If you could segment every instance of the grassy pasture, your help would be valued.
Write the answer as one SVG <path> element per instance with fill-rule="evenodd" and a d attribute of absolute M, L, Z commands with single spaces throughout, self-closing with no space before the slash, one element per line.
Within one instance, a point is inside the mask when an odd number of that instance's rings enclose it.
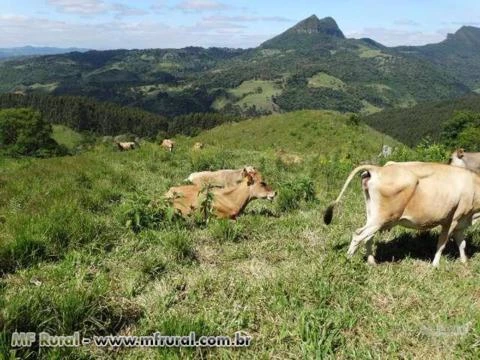
<path fill-rule="evenodd" d="M 271 99 L 272 97 L 280 94 L 282 90 L 274 81 L 254 80 L 248 80 L 250 81 L 245 81 L 238 87 L 229 90 L 229 93 L 233 95 L 237 100 L 233 103 L 243 108 L 248 108 L 254 106 L 260 110 L 275 112 L 273 103 Z M 223 97 L 219 97 L 212 105 L 214 109 L 221 109 L 226 106 L 229 101 Z"/>
<path fill-rule="evenodd" d="M 469 264 L 460 265 L 456 248 L 450 243 L 438 271 L 430 267 L 436 242 L 436 231 L 420 234 L 399 228 L 377 236 L 377 268 L 364 264 L 363 249 L 350 261 L 345 256 L 352 230 L 363 225 L 365 216 L 359 181 L 352 184 L 330 227 L 322 224 L 323 209 L 337 194 L 348 172 L 362 160 L 375 159 L 385 138 L 368 127 L 347 125 L 346 117 L 332 113 L 305 111 L 221 126 L 201 134 L 196 138 L 177 137 L 178 148 L 171 154 L 154 144 L 144 142 L 139 150 L 118 153 L 112 145 L 100 144 L 84 153 L 69 157 L 46 159 L 0 159 L 0 332 L 0 358 L 85 359 L 256 358 L 264 359 L 309 358 L 478 358 L 480 338 L 480 280 L 479 233 L 473 229 L 468 238 Z M 192 171 L 226 167 L 240 167 L 248 164 L 260 167 L 266 181 L 281 193 L 273 203 L 259 200 L 249 205 L 237 222 L 212 220 L 208 225 L 178 222 L 148 223 L 136 232 L 125 226 L 130 215 L 148 213 L 150 200 L 159 200 L 169 186 L 180 183 Z M 12 350 L 8 344 L 10 333 L 16 330 L 69 334 L 80 329 L 85 336 L 96 334 L 148 335 L 156 331 L 171 335 L 185 335 L 192 331 L 205 335 L 231 335 L 240 329 L 254 338 L 252 346 L 245 349 L 102 349 L 92 347 Z M 288 166 L 278 161 L 274 152 L 278 147 L 301 154 L 304 160 L 301 164 Z M 313 182 L 317 200 L 302 201 L 297 183 Z M 191 151 L 191 145 L 202 140 L 208 146 L 200 152 Z M 405 149 L 401 154 L 414 158 L 420 154 Z M 400 145 L 387 139 L 390 145 Z"/>

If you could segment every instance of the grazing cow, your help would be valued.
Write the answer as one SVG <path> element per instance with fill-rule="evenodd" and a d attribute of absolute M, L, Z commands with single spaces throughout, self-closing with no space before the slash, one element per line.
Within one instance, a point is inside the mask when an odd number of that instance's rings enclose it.
<path fill-rule="evenodd" d="M 276 154 L 278 158 L 282 162 L 286 165 L 297 165 L 302 163 L 303 159 L 299 156 L 295 154 L 291 154 L 282 149 L 280 149 Z"/>
<path fill-rule="evenodd" d="M 200 142 L 196 142 L 193 146 L 193 150 L 200 150 L 204 148 L 204 144 Z"/>
<path fill-rule="evenodd" d="M 466 263 L 464 232 L 465 228 L 471 225 L 473 215 L 480 210 L 480 177 L 468 170 L 443 164 L 432 163 L 412 162 L 400 163 L 390 162 L 382 167 L 371 165 L 359 166 L 351 172 L 338 197 L 327 209 L 324 216 L 325 223 L 329 225 L 333 216 L 333 210 L 340 200 L 348 185 L 352 180 L 355 174 L 362 171 L 362 187 L 366 203 L 367 221 L 365 226 L 355 231 L 347 254 L 351 257 L 362 242 L 366 244 L 368 263 L 374 264 L 371 240 L 376 232 L 389 229 L 397 225 L 424 230 L 441 225 L 441 231 L 433 263 L 434 268 L 438 266 L 442 252 L 449 238 L 453 236 L 459 248 L 461 261 Z"/>
<path fill-rule="evenodd" d="M 190 174 L 186 180 L 190 182 L 195 185 L 202 186 L 208 185 L 215 187 L 226 187 L 235 185 L 239 182 L 243 180 L 245 171 L 252 174 L 256 174 L 257 172 L 255 168 L 251 166 L 246 166 L 245 168 L 234 170 L 226 169 L 215 171 L 208 171 L 198 172 Z"/>
<path fill-rule="evenodd" d="M 175 142 L 172 140 L 168 139 L 164 139 L 161 144 L 162 147 L 170 152 L 172 152 L 175 145 Z"/>
<path fill-rule="evenodd" d="M 240 183 L 230 187 L 224 188 L 215 188 L 211 190 L 213 197 L 212 205 L 214 214 L 219 218 L 223 218 L 236 219 L 251 200 L 260 198 L 263 199 L 273 200 L 276 194 L 266 183 L 262 181 L 261 175 L 257 173 L 250 173 L 245 169 L 243 173 L 244 177 Z M 170 188 L 165 197 L 173 201 L 173 205 L 175 209 L 179 210 L 184 217 L 189 215 L 197 209 L 201 207 L 201 202 L 205 195 L 202 187 L 195 185 L 186 185 Z"/>
<path fill-rule="evenodd" d="M 391 147 L 387 145 L 383 145 L 381 153 L 377 156 L 380 157 L 385 157 L 383 158 L 389 157 L 391 156 L 393 151 L 392 147 Z"/>
<path fill-rule="evenodd" d="M 116 144 L 120 151 L 132 150 L 139 146 L 140 145 L 136 142 L 117 142 Z"/>
<path fill-rule="evenodd" d="M 454 151 L 451 155 L 449 162 L 450 165 L 466 168 L 476 172 L 480 172 L 480 152 L 465 152 L 463 148 L 461 148 Z"/>

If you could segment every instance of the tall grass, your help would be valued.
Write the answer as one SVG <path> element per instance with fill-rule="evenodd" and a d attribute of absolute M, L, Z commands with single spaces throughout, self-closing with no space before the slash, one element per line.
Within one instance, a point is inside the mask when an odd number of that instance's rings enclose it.
<path fill-rule="evenodd" d="M 348 127 L 345 117 L 317 112 L 301 112 L 219 127 L 194 139 L 179 138 L 177 150 L 168 154 L 156 144 L 145 142 L 139 150 L 119 153 L 109 144 L 100 144 L 81 154 L 58 159 L 0 159 L 0 358 L 123 358 L 127 359 L 184 358 L 454 358 L 476 358 L 478 353 L 480 314 L 478 307 L 480 237 L 475 226 L 468 234 L 469 264 L 460 265 L 456 248 L 450 244 L 438 270 L 429 267 L 437 235 L 418 234 L 399 228 L 377 236 L 377 268 L 366 267 L 361 252 L 349 261 L 345 255 L 353 230 L 363 225 L 366 217 L 358 180 L 347 192 L 332 226 L 322 224 L 323 208 L 335 197 L 349 172 L 362 161 L 382 162 L 377 157 L 383 142 L 382 136 L 361 125 Z M 179 220 L 161 197 L 170 186 L 180 184 L 191 171 L 254 165 L 279 195 L 273 203 L 260 200 L 250 203 L 236 222 L 210 218 L 209 223 Z M 194 330 L 199 335 L 231 335 L 241 330 L 254 337 L 252 346 L 245 349 L 98 349 L 91 347 L 71 349 L 11 349 L 9 343 L 12 331 L 43 331 L 66 335 L 79 329 L 83 335 L 103 334 L 148 335 L 158 330 L 167 335 L 187 335 Z M 430 145 L 411 150 L 397 145 L 393 160 L 441 160 L 442 149 Z M 303 163 L 293 165 L 276 163 L 277 145 L 303 156 Z M 208 151 L 190 152 L 191 145 L 197 140 L 206 142 Z M 439 328 L 451 333 L 459 327 L 468 330 L 462 335 L 436 336 Z M 298 135 L 311 144 L 297 143 Z"/>

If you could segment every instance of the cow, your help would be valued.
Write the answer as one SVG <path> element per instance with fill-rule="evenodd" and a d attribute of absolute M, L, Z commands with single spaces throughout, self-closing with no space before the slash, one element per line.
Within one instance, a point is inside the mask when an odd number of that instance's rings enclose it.
<path fill-rule="evenodd" d="M 302 163 L 303 159 L 299 156 L 295 154 L 291 154 L 282 149 L 278 150 L 280 151 L 277 151 L 276 155 L 279 160 L 286 165 L 297 165 Z"/>
<path fill-rule="evenodd" d="M 117 146 L 120 151 L 133 150 L 138 147 L 139 147 L 139 144 L 136 142 L 116 142 Z"/>
<path fill-rule="evenodd" d="M 272 200 L 275 198 L 276 194 L 269 185 L 266 184 L 259 173 L 252 173 L 244 169 L 243 176 L 243 180 L 238 184 L 225 188 L 214 188 L 210 190 L 213 196 L 212 206 L 214 215 L 219 218 L 225 218 L 235 220 L 248 204 L 251 201 L 258 198 Z M 172 202 L 175 209 L 177 209 L 184 217 L 188 216 L 201 207 L 202 200 L 205 198 L 205 188 L 198 185 L 184 185 L 182 186 L 172 187 L 164 196 Z"/>
<path fill-rule="evenodd" d="M 172 152 L 175 145 L 175 142 L 172 140 L 168 139 L 164 139 L 161 144 L 161 146 L 165 149 L 170 152 Z"/>
<path fill-rule="evenodd" d="M 393 152 L 393 148 L 387 145 L 383 145 L 382 147 L 382 151 L 379 153 L 378 157 L 382 158 L 380 157 L 386 158 L 391 156 Z"/>
<path fill-rule="evenodd" d="M 324 216 L 324 222 L 330 225 L 333 215 L 334 207 L 338 204 L 348 185 L 357 173 L 361 171 L 361 183 L 366 205 L 367 221 L 365 226 L 356 230 L 353 235 L 347 254 L 352 257 L 360 244 L 364 242 L 366 246 L 368 264 L 375 264 L 375 260 L 372 254 L 372 245 L 371 240 L 377 231 L 388 230 L 397 225 L 420 230 L 427 230 L 441 225 L 441 230 L 434 259 L 431 265 L 438 267 L 442 252 L 449 238 L 453 236 L 459 248 L 461 261 L 466 263 L 464 231 L 472 222 L 473 215 L 480 210 L 480 176 L 466 169 L 450 166 L 446 164 L 415 162 L 398 163 L 390 162 L 384 166 L 364 165 L 355 168 L 349 175 L 338 197 L 326 210 Z"/>
<path fill-rule="evenodd" d="M 198 172 L 190 174 L 186 180 L 187 181 L 195 185 L 202 186 L 225 187 L 232 186 L 243 180 L 244 176 L 244 171 L 253 174 L 257 173 L 256 169 L 251 166 L 246 166 L 246 167 L 239 169 L 234 170 L 230 169 L 226 169 L 214 171 L 208 171 Z"/>
<path fill-rule="evenodd" d="M 200 142 L 196 142 L 193 146 L 193 150 L 200 150 L 204 148 L 204 144 Z"/>
<path fill-rule="evenodd" d="M 480 152 L 467 152 L 462 148 L 461 148 L 454 151 L 451 155 L 449 160 L 449 164 L 455 166 L 466 168 L 475 172 L 480 173 Z"/>

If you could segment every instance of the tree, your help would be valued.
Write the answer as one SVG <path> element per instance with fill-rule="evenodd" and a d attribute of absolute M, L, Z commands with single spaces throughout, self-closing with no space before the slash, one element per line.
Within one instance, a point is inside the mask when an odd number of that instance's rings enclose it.
<path fill-rule="evenodd" d="M 0 110 L 0 149 L 3 149 L 6 154 L 13 155 L 45 156 L 65 153 L 64 149 L 60 146 L 51 138 L 52 132 L 52 128 L 50 124 L 45 121 L 40 112 L 27 108 L 21 108 L 17 109 L 10 109 Z"/>

